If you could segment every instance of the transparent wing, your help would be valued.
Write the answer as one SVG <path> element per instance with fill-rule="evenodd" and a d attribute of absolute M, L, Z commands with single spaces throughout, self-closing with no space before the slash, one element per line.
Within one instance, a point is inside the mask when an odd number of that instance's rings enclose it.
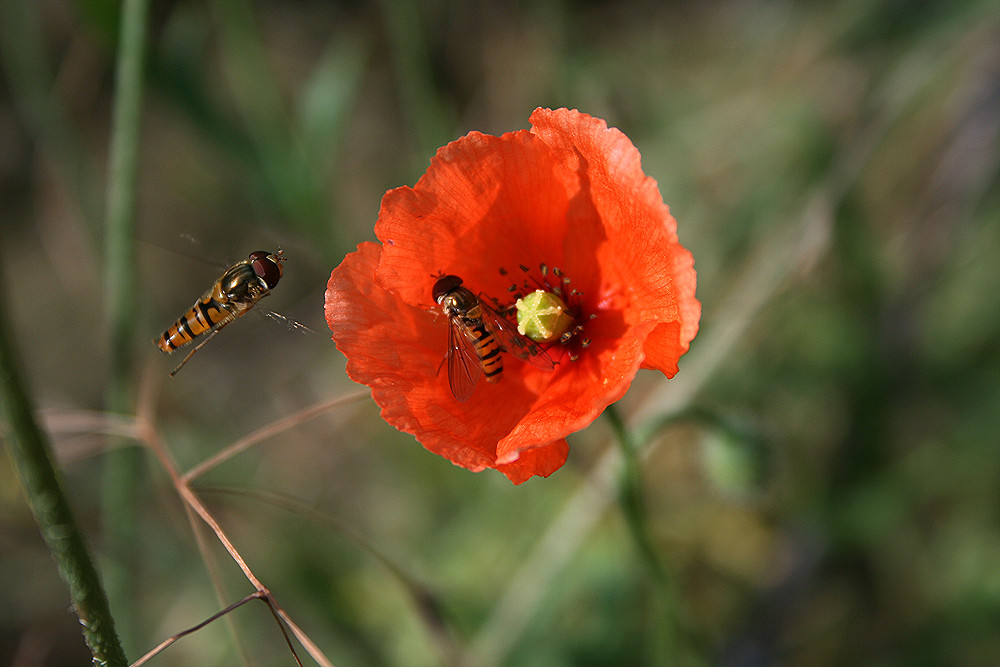
<path fill-rule="evenodd" d="M 449 383 L 452 393 L 456 399 L 463 402 L 470 397 L 479 378 L 482 374 L 482 367 L 473 342 L 462 326 L 452 321 L 449 327 L 449 345 L 446 358 Z"/>
<path fill-rule="evenodd" d="M 306 325 L 298 321 L 273 311 L 260 311 L 262 315 L 282 325 L 292 331 L 307 334 L 318 335 L 316 332 Z"/>
<path fill-rule="evenodd" d="M 555 368 L 555 363 L 543 349 L 536 343 L 518 332 L 516 326 L 491 307 L 484 298 L 480 298 L 480 304 L 484 312 L 484 322 L 491 330 L 505 350 L 510 352 L 520 359 L 538 368 L 551 371 Z"/>

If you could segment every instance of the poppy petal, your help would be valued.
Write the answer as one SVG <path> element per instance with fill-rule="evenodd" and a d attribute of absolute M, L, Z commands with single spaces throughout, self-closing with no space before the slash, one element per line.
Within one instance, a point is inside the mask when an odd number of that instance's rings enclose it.
<path fill-rule="evenodd" d="M 427 303 L 427 277 L 443 271 L 463 278 L 472 288 L 495 296 L 504 293 L 510 282 L 498 269 L 515 269 L 519 263 L 536 267 L 542 260 L 554 261 L 545 253 L 566 235 L 570 188 L 578 177 L 553 157 L 551 149 L 525 130 L 495 137 L 474 132 L 440 149 L 426 172 L 413 188 L 399 187 L 385 194 L 375 231 L 385 250 L 377 275 L 381 281 L 398 287 L 399 297 L 410 303 Z M 515 265 L 501 266 L 507 257 Z"/>
<path fill-rule="evenodd" d="M 505 475 L 515 484 L 520 484 L 534 476 L 547 477 L 563 466 L 567 458 L 569 447 L 564 438 L 550 444 L 521 451 L 518 459 L 510 463 L 497 464 L 497 469 Z"/>
<path fill-rule="evenodd" d="M 630 310 L 636 320 L 656 323 L 647 340 L 645 366 L 661 370 L 670 378 L 677 372 L 677 360 L 687 349 L 697 332 L 701 306 L 695 296 L 696 277 L 691 253 L 678 243 L 675 220 L 663 200 L 655 180 L 643 174 L 640 153 L 626 136 L 600 119 L 566 109 L 551 110 L 539 108 L 531 114 L 532 131 L 550 145 L 558 147 L 574 147 L 587 167 L 588 185 L 595 210 L 609 228 L 608 237 L 611 241 L 603 250 L 602 266 L 627 266 L 628 270 L 621 283 L 628 286 L 633 304 Z M 608 285 L 605 292 L 615 292 L 620 286 Z"/>

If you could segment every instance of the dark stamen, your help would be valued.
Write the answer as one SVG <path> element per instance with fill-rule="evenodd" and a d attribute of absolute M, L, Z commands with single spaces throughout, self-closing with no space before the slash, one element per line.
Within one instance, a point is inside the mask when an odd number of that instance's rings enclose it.
<path fill-rule="evenodd" d="M 505 289 L 515 301 L 537 290 L 547 291 L 567 301 L 568 313 L 578 323 L 560 336 L 557 344 L 562 345 L 569 361 L 574 362 L 580 359 L 580 350 L 591 346 L 592 339 L 583 337 L 585 327 L 583 323 L 582 302 L 583 292 L 576 288 L 570 288 L 571 279 L 558 267 L 550 267 L 542 261 L 538 266 L 540 277 L 523 264 L 518 265 L 526 275 L 520 285 L 515 282 Z M 502 306 L 498 299 L 493 299 L 496 311 L 505 318 L 516 318 L 516 305 Z M 542 350 L 549 349 L 555 342 L 545 346 L 525 345 L 524 349 L 530 354 L 537 354 Z M 507 270 L 502 267 L 497 267 L 501 276 L 509 275 Z M 597 317 L 597 313 L 590 313 L 586 319 L 588 321 Z M 550 282 L 549 274 L 554 276 L 558 279 Z"/>

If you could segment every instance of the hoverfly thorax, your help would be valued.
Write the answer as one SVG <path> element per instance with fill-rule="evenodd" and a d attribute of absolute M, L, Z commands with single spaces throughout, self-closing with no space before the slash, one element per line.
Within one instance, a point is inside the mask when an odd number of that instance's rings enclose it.
<path fill-rule="evenodd" d="M 434 299 L 441 307 L 445 315 L 452 318 L 459 317 L 465 320 L 477 320 L 481 318 L 480 300 L 472 291 L 462 285 L 462 279 L 453 275 L 447 275 L 438 279 L 433 290 Z"/>
<path fill-rule="evenodd" d="M 252 302 L 262 297 L 277 285 L 283 273 L 281 263 L 285 259 L 278 253 L 269 253 L 265 251 L 255 251 L 244 261 L 230 267 L 220 280 L 222 294 L 229 300 L 239 302 Z"/>

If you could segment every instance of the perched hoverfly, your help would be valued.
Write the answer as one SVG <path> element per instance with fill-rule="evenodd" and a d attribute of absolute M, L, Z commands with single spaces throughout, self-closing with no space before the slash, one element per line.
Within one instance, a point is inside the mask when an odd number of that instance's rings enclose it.
<path fill-rule="evenodd" d="M 470 290 L 462 285 L 462 279 L 454 275 L 441 275 L 433 286 L 433 298 L 449 320 L 449 342 L 446 357 L 449 383 L 452 393 L 457 400 L 464 401 L 470 397 L 479 378 L 484 374 L 488 383 L 498 383 L 503 371 L 502 351 L 510 351 L 520 359 L 545 370 L 552 370 L 555 364 L 538 346 L 518 333 L 516 327 Z"/>
<path fill-rule="evenodd" d="M 247 259 L 232 265 L 202 296 L 198 301 L 163 333 L 156 342 L 161 352 L 170 353 L 193 342 L 199 335 L 208 334 L 185 357 L 169 376 L 174 376 L 200 348 L 206 344 L 219 330 L 251 309 L 276 286 L 282 275 L 283 251 L 279 249 L 276 253 L 261 251 L 252 252 Z"/>

